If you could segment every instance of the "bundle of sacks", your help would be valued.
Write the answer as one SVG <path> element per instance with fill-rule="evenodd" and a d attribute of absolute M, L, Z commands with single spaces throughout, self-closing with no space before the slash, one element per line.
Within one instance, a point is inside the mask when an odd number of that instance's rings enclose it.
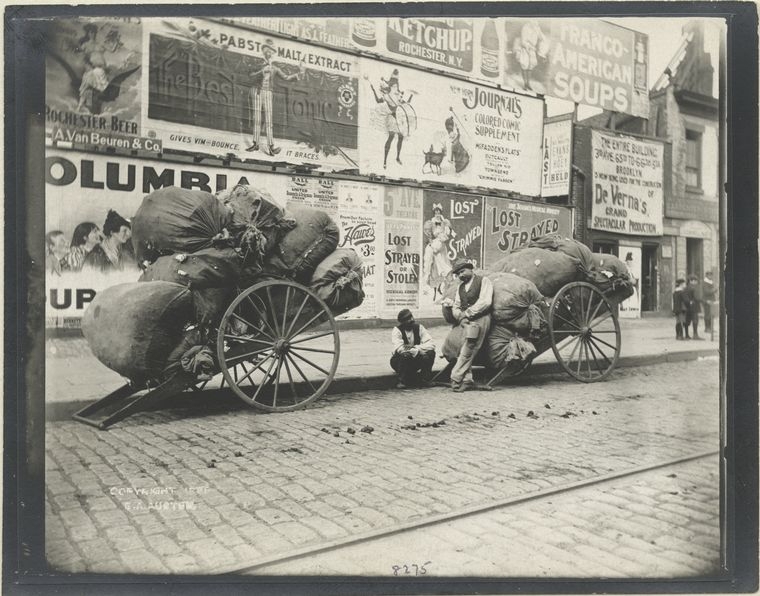
<path fill-rule="evenodd" d="M 138 282 L 111 287 L 98 294 L 85 313 L 82 324 L 83 332 L 95 356 L 109 368 L 138 383 L 161 378 L 180 367 L 200 379 L 209 378 L 215 369 L 212 332 L 239 291 L 267 278 L 292 279 L 312 289 L 336 316 L 361 305 L 363 298 L 361 259 L 353 249 L 337 249 L 339 230 L 328 214 L 315 209 L 301 208 L 286 212 L 267 194 L 248 186 L 239 185 L 216 194 L 173 187 L 160 189 L 145 197 L 133 220 L 132 231 L 136 256 L 143 270 Z"/>
<path fill-rule="evenodd" d="M 526 361 L 536 354 L 535 342 L 546 338 L 549 298 L 555 296 L 564 285 L 576 281 L 585 281 L 593 284 L 615 303 L 632 295 L 634 283 L 625 264 L 612 255 L 594 253 L 585 245 L 573 239 L 553 234 L 534 239 L 526 246 L 512 252 L 492 265 L 488 271 L 476 270 L 475 274 L 487 277 L 492 281 L 494 289 L 491 316 L 491 330 L 476 361 L 494 368 L 502 368 L 514 362 Z M 460 328 L 454 327 L 442 348 L 446 359 L 455 359 L 464 340 Z M 454 300 L 459 284 L 458 280 L 449 278 L 443 297 Z M 450 308 L 443 307 L 443 316 L 452 326 L 456 324 Z"/>

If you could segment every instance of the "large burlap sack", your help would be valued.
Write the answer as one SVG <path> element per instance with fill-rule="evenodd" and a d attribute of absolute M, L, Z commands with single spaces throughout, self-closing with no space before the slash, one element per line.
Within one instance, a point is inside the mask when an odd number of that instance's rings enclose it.
<path fill-rule="evenodd" d="M 132 239 L 138 263 L 142 265 L 144 261 L 151 263 L 161 256 L 179 253 L 192 253 L 212 246 L 216 240 L 222 239 L 226 236 L 225 231 L 231 220 L 229 211 L 211 193 L 195 190 L 189 190 L 173 186 L 156 190 L 144 198 L 132 221 Z"/>
<path fill-rule="evenodd" d="M 465 340 L 465 336 L 464 327 L 457 325 L 451 329 L 444 341 L 442 348 L 442 355 L 448 360 L 456 360 L 458 357 Z"/>
<path fill-rule="evenodd" d="M 138 281 L 142 282 L 159 281 L 168 281 L 181 284 L 193 289 L 217 288 L 222 287 L 233 287 L 237 285 L 241 277 L 244 266 L 244 261 L 239 252 L 233 248 L 206 248 L 191 254 L 180 253 L 173 255 L 160 257 L 154 262 L 146 267 Z"/>
<path fill-rule="evenodd" d="M 593 258 L 593 254 L 590 248 L 584 244 L 574 239 L 560 236 L 559 234 L 550 234 L 532 240 L 527 247 L 536 248 L 541 248 L 549 250 L 561 252 L 571 257 L 576 259 L 587 269 L 592 268 Z"/>
<path fill-rule="evenodd" d="M 494 324 L 491 329 L 488 338 L 486 339 L 487 353 L 487 359 L 489 366 L 498 369 L 503 368 L 515 362 L 523 362 L 533 357 L 536 352 L 534 345 L 515 334 L 507 328 L 500 324 Z"/>
<path fill-rule="evenodd" d="M 535 336 L 541 333 L 546 324 L 540 305 L 544 302 L 544 298 L 538 290 L 534 283 L 529 280 L 510 273 L 486 273 L 487 277 L 491 280 L 494 288 L 492 307 L 492 317 L 496 323 L 505 327 L 514 332 L 528 336 Z"/>
<path fill-rule="evenodd" d="M 205 329 L 212 329 L 218 327 L 225 312 L 237 295 L 237 289 L 233 287 L 214 287 L 210 288 L 196 289 L 192 290 L 192 296 L 195 314 L 195 321 Z"/>
<path fill-rule="evenodd" d="M 272 252 L 267 258 L 265 269 L 273 273 L 277 273 L 291 277 L 301 282 L 308 283 L 317 266 L 337 248 L 339 237 L 339 229 L 327 213 L 315 209 L 301 208 L 289 211 L 287 215 L 295 219 L 295 227 L 283 235 Z"/>
<path fill-rule="evenodd" d="M 129 283 L 112 286 L 98 293 L 82 317 L 82 330 L 93 354 L 107 367 L 136 382 L 142 382 L 159 377 L 166 366 L 168 357 L 183 338 L 185 327 L 195 318 L 191 291 L 182 285 L 161 281 L 150 283 Z"/>
<path fill-rule="evenodd" d="M 562 286 L 583 278 L 579 261 L 561 252 L 537 248 L 526 248 L 509 254 L 492 265 L 491 270 L 501 272 L 511 273 L 532 281 L 542 295 L 551 297 L 555 295 Z"/>
<path fill-rule="evenodd" d="M 610 254 L 592 253 L 592 265 L 590 269 L 584 270 L 585 280 L 594 285 L 614 302 L 621 302 L 634 294 L 634 281 L 629 274 L 627 266 L 615 256 Z"/>
<path fill-rule="evenodd" d="M 236 245 L 242 249 L 245 257 L 250 261 L 255 261 L 274 250 L 283 234 L 295 226 L 295 221 L 291 218 L 286 217 L 284 212 L 269 193 L 254 188 L 246 185 L 236 185 L 235 187 L 218 192 L 216 196 L 225 205 L 231 216 L 230 231 L 235 238 Z"/>
<path fill-rule="evenodd" d="M 334 251 L 318 265 L 311 278 L 310 287 L 328 306 L 333 314 L 337 316 L 359 306 L 363 301 L 365 296 L 362 281 L 362 260 L 353 248 L 342 248 Z"/>

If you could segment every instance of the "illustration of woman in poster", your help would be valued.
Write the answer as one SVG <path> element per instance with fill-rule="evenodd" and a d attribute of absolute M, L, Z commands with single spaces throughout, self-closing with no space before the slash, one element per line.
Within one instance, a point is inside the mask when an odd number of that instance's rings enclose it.
<path fill-rule="evenodd" d="M 521 69 L 523 80 L 523 85 L 525 90 L 531 90 L 531 74 L 538 64 L 539 59 L 544 61 L 548 55 L 549 47 L 549 43 L 546 36 L 537 21 L 533 20 L 529 20 L 521 29 L 521 35 L 515 39 L 513 46 L 513 52 Z"/>
<path fill-rule="evenodd" d="M 396 162 L 401 165 L 400 153 L 405 136 L 409 136 L 416 128 L 416 114 L 411 104 L 415 91 L 410 91 L 406 99 L 399 86 L 399 69 L 394 69 L 391 76 L 388 80 L 381 78 L 380 93 L 379 95 L 374 86 L 370 85 L 377 104 L 385 104 L 387 111 L 385 122 L 385 130 L 388 134 L 384 147 L 384 159 L 383 168 L 387 170 L 387 158 L 394 139 L 397 138 L 396 151 Z"/>
<path fill-rule="evenodd" d="M 63 270 L 67 269 L 66 257 L 69 253 L 69 245 L 63 231 L 59 230 L 54 230 L 46 233 L 46 270 L 50 273 L 60 276 Z"/>
<path fill-rule="evenodd" d="M 461 143 L 461 136 L 459 128 L 455 123 L 453 110 L 451 110 L 452 115 L 445 120 L 445 127 L 448 135 L 448 139 L 450 147 L 449 154 L 449 160 L 454 166 L 456 173 L 459 173 L 465 169 L 469 163 L 470 159 L 470 155 Z"/>
<path fill-rule="evenodd" d="M 435 203 L 433 207 L 434 216 L 423 224 L 423 233 L 426 243 L 423 258 L 423 278 L 426 284 L 434 290 L 434 303 L 438 298 L 442 285 L 452 268 L 447 252 L 447 241 L 453 236 L 449 220 L 443 217 L 443 209 L 441 203 Z"/>
<path fill-rule="evenodd" d="M 66 267 L 65 268 L 73 272 L 81 271 L 87 256 L 95 247 L 99 245 L 103 238 L 100 230 L 97 225 L 91 222 L 82 222 L 76 226 L 72 238 L 70 250 L 65 260 Z"/>

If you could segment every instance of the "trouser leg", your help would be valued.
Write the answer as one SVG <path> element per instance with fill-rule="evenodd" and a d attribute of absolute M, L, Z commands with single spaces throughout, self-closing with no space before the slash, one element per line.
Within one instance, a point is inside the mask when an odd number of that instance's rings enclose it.
<path fill-rule="evenodd" d="M 258 145 L 260 141 L 261 117 L 261 111 L 262 107 L 261 100 L 261 93 L 256 90 L 252 91 L 253 115 L 253 136 L 254 144 Z"/>
<path fill-rule="evenodd" d="M 712 310 L 711 305 L 705 303 L 704 308 L 704 331 L 709 334 L 712 330 Z"/>

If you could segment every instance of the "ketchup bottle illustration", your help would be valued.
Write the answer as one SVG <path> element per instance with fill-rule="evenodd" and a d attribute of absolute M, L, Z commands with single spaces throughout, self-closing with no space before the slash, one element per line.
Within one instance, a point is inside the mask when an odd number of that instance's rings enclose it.
<path fill-rule="evenodd" d="M 489 19 L 484 25 L 481 36 L 481 72 L 484 76 L 492 78 L 498 77 L 499 73 L 499 41 L 495 23 L 493 19 Z"/>

